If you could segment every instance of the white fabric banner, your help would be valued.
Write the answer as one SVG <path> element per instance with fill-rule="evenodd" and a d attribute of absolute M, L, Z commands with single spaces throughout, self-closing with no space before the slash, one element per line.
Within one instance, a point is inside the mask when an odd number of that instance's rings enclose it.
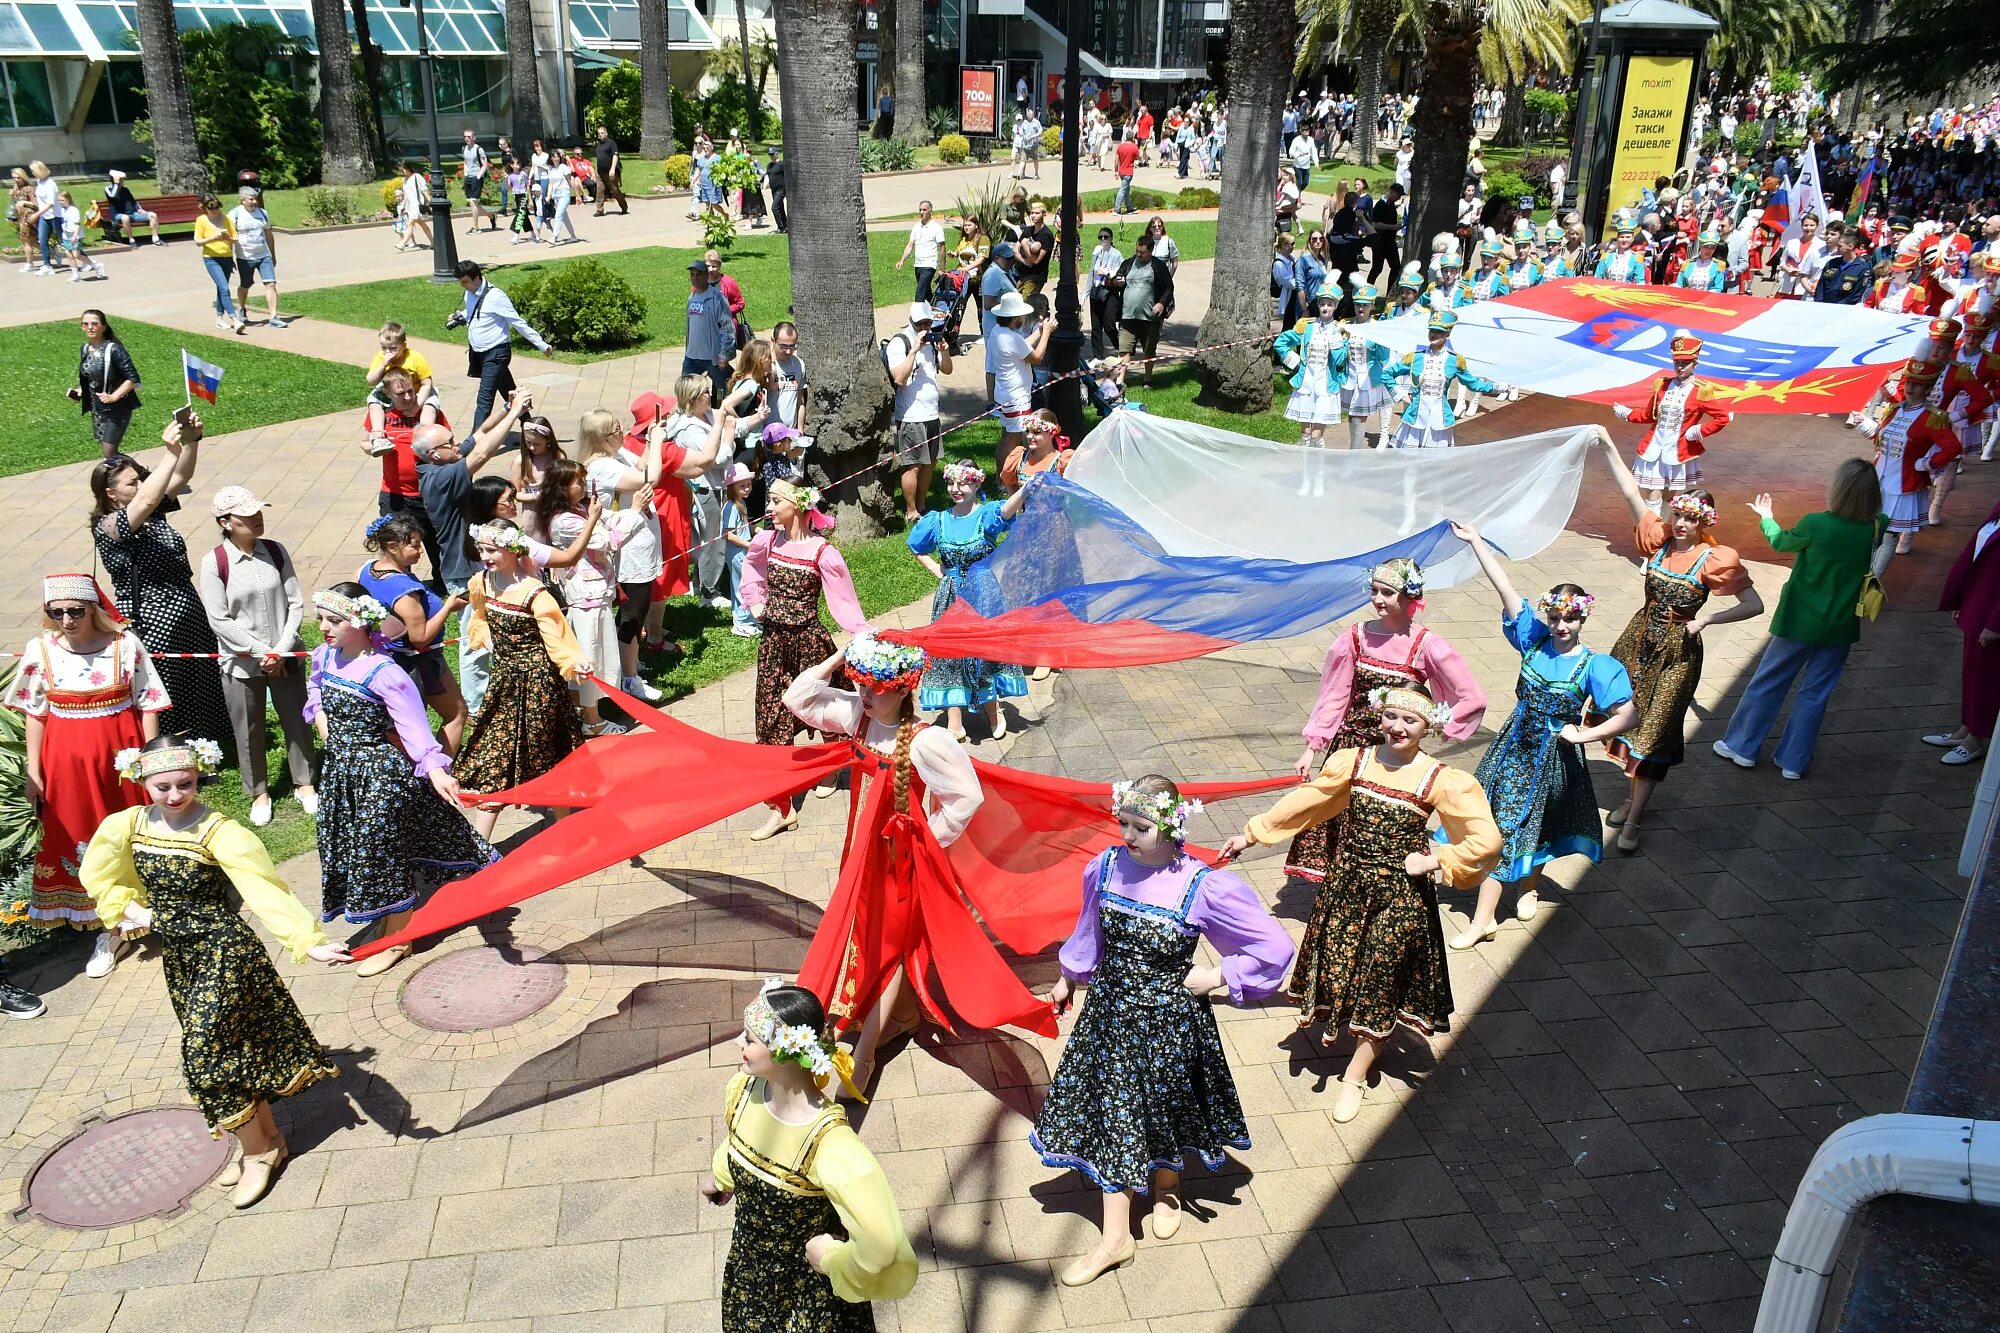
<path fill-rule="evenodd" d="M 1469 522 L 1512 559 L 1529 559 L 1551 544 L 1572 513 L 1589 449 L 1603 433 L 1589 425 L 1449 449 L 1384 450 L 1306 449 L 1142 412 L 1117 411 L 1079 444 L 1065 478 L 1101 496 L 1151 533 L 1169 555 L 1265 558 L 1307 564 L 1364 554 L 1448 519 Z M 1427 570 L 1431 586 L 1449 586 L 1478 572 L 1468 549 Z"/>
<path fill-rule="evenodd" d="M 1791 210 L 1781 241 L 1789 242 L 1802 237 L 1802 220 L 1809 215 L 1816 217 L 1823 232 L 1828 215 L 1815 145 L 1807 141 L 1797 173 L 1790 184 Z"/>

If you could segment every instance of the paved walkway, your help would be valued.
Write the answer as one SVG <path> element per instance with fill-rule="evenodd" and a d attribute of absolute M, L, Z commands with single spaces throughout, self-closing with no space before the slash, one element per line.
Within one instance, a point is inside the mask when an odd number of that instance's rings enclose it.
<path fill-rule="evenodd" d="M 1053 1267 L 1088 1244 L 1095 1199 L 1035 1160 L 1024 1137 L 1061 1043 L 997 1034 L 931 1035 L 889 1062 L 860 1130 L 892 1176 L 924 1273 L 909 1300 L 876 1311 L 884 1329 L 1312 1330 L 1390 1321 L 1415 1329 L 1745 1329 L 1788 1196 L 1813 1148 L 1838 1123 L 1899 1104 L 1965 888 L 1952 871 L 1975 774 L 1940 767 L 1915 734 L 1951 719 L 1957 635 L 1931 607 L 1949 557 L 2000 492 L 2000 471 L 1970 470 L 1950 523 L 1890 571 L 1891 608 L 1853 657 L 1808 781 L 1733 769 L 1707 755 L 1764 631 L 1753 623 L 1714 632 L 1686 769 L 1667 785 L 1640 855 L 1558 867 L 1549 912 L 1451 964 L 1459 1016 L 1448 1038 L 1394 1048 L 1359 1120 L 1335 1127 L 1326 1115 L 1338 1061 L 1297 1045 L 1281 1008 L 1228 1014 L 1224 1028 L 1256 1144 L 1221 1173 L 1189 1177 L 1194 1216 L 1172 1244 L 1143 1243 L 1135 1266 L 1077 1292 L 1055 1287 Z M 713 1329 L 730 1213 L 697 1202 L 742 1005 L 764 975 L 796 966 L 833 877 L 843 803 L 812 801 L 797 833 L 752 845 L 749 814 L 527 903 L 482 927 L 490 937 L 555 952 L 568 971 L 557 1002 L 517 1027 L 455 1037 L 421 1030 L 396 1005 L 419 966 L 481 942 L 467 929 L 379 979 L 282 967 L 343 1075 L 279 1107 L 298 1157 L 260 1208 L 238 1216 L 210 1189 L 176 1217 L 78 1233 L 11 1219 L 0 1237 L 0 1303 L 16 1330 L 264 1329 L 307 1320 L 333 1328 Z M 1147 770 L 1215 777 L 1281 771 L 1294 757 L 1328 632 L 1168 667 L 1059 675 L 1023 708 L 1009 763 L 1098 778 Z M 49 1017 L 0 1027 L 0 1191 L 87 1116 L 184 1101 L 156 957 L 128 960 L 104 983 L 82 979 L 80 947 L 19 977 L 50 995 Z M 1742 418 L 1711 454 L 1726 540 L 1742 546 L 1768 602 L 1784 581 L 1739 499 L 1769 489 L 1788 518 L 1821 504 L 1821 479 L 1857 442 L 1829 420 Z M 365 461 L 330 424 L 296 423 L 231 442 L 234 470 L 286 503 L 273 528 L 292 540 L 348 537 Z M 1525 587 L 1575 577 L 1603 599 L 1591 637 L 1605 645 L 1639 601 L 1626 515 L 1594 469 L 1566 534 L 1519 575 Z M 1466 650 L 1502 719 L 1514 674 L 1483 585 L 1435 593 L 1426 619 Z M 32 570 L 45 529 L 79 540 L 75 478 L 36 474 L 0 499 Z M 751 680 L 745 674 L 683 701 L 674 711 L 697 725 L 747 735 Z M 1469 440 L 1577 420 L 1578 406 L 1533 398 L 1470 425 Z M 1246 867 L 1296 933 L 1308 906 L 1267 853 Z M 318 898 L 311 857 L 284 868 L 302 897 Z M 1034 985 L 1054 976 L 1046 955 L 1018 964 Z M 1251 809 L 1241 804 L 1209 815 L 1205 838 Z M 1602 798 L 1614 792 L 1614 769 L 1593 763 Z M 1486 735 L 1446 756 L 1469 766 Z"/>

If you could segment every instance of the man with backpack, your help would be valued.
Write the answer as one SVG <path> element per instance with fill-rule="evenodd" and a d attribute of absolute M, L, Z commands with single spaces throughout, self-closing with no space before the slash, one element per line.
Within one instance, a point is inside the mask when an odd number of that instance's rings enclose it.
<path fill-rule="evenodd" d="M 953 370 L 947 339 L 936 334 L 934 310 L 925 302 L 910 305 L 906 325 L 882 345 L 884 362 L 895 391 L 893 417 L 896 460 L 907 522 L 914 524 L 920 517 L 941 452 L 938 375 Z"/>

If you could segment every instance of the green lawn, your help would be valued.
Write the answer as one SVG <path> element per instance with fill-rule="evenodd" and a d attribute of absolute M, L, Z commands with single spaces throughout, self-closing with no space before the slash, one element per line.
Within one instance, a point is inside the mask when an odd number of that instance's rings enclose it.
<path fill-rule="evenodd" d="M 288 334 L 256 327 L 244 338 L 191 334 L 133 320 L 117 319 L 114 327 L 140 372 L 142 406 L 134 418 L 126 442 L 134 449 L 155 445 L 173 410 L 186 402 L 180 359 L 181 348 L 226 370 L 217 404 L 198 404 L 209 434 L 220 434 L 337 410 L 360 402 L 360 372 L 352 366 L 270 349 L 263 341 L 279 342 Z M 13 382 L 39 386 L 16 403 L 9 446 L 0 457 L 0 476 L 99 457 L 100 449 L 91 437 L 89 420 L 62 393 L 75 382 L 81 334 L 73 321 L 56 321 L 9 330 Z M 69 299 L 78 303 L 91 299 L 95 285 L 82 285 Z"/>

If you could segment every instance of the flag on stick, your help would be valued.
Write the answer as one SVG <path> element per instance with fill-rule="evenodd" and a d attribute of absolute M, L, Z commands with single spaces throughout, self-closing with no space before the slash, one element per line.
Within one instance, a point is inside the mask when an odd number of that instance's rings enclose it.
<path fill-rule="evenodd" d="M 216 402 L 220 385 L 225 375 L 224 369 L 197 357 L 182 348 L 185 382 L 189 405 L 197 397 L 211 404 Z"/>

